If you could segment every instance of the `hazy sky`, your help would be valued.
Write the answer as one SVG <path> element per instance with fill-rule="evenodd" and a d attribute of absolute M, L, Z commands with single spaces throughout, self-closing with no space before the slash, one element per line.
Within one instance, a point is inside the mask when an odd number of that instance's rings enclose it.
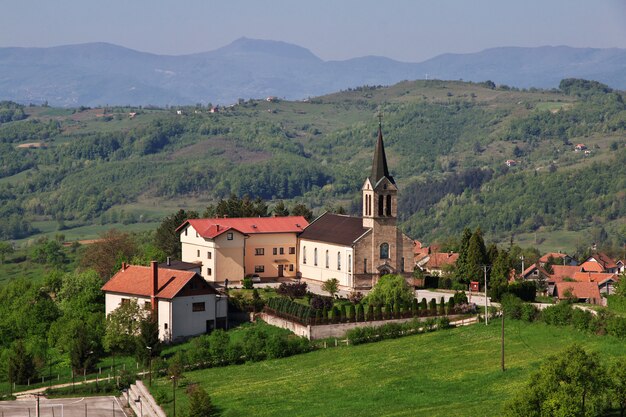
<path fill-rule="evenodd" d="M 212 50 L 225 45 L 240 37 L 280 40 L 306 47 L 323 59 L 344 59 L 367 55 L 380 55 L 404 61 L 416 62 L 447 52 L 473 52 L 496 46 L 566 45 L 584 47 L 626 47 L 626 0 L 318 0 L 312 1 L 290 0 L 106 0 L 18 0 L 3 2 L 0 18 L 0 46 L 49 46 L 99 41 L 108 42 L 147 52 L 175 55 Z"/>

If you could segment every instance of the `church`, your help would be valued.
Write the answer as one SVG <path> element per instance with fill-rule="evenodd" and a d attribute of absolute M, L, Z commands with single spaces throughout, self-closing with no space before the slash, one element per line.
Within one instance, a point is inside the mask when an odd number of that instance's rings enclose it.
<path fill-rule="evenodd" d="M 397 226 L 398 188 L 388 169 L 381 124 L 379 123 L 378 136 L 370 176 L 366 178 L 362 188 L 362 217 L 325 213 L 308 225 L 298 237 L 299 256 L 298 267 L 300 275 L 304 280 L 323 281 L 337 277 L 341 286 L 350 289 L 370 289 L 384 274 L 399 274 L 410 280 L 413 270 L 413 253 L 414 241 L 399 230 Z"/>
<path fill-rule="evenodd" d="M 180 234 L 182 249 L 182 261 L 197 264 L 205 280 L 213 282 L 238 282 L 246 276 L 256 276 L 260 279 L 297 278 L 313 282 L 323 282 L 333 278 L 338 279 L 340 286 L 346 289 L 369 290 L 384 274 L 399 274 L 411 281 L 414 264 L 413 255 L 414 241 L 397 228 L 398 188 L 388 169 L 383 140 L 382 127 L 379 122 L 377 141 L 370 175 L 365 179 L 362 189 L 362 216 L 353 216 L 325 213 L 310 223 L 301 217 L 261 218 L 192 219 L 185 222 L 177 230 Z"/>

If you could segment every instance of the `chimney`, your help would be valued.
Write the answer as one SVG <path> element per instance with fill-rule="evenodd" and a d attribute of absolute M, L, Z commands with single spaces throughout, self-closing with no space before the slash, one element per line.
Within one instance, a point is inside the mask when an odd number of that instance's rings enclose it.
<path fill-rule="evenodd" d="M 167 260 L 167 266 L 171 266 L 171 259 L 168 255 Z"/>
<path fill-rule="evenodd" d="M 151 306 L 152 312 L 154 316 L 152 317 L 158 318 L 157 311 L 157 302 L 156 295 L 158 291 L 158 261 L 151 261 L 152 276 L 151 291 L 150 295 L 151 297 Z"/>
<path fill-rule="evenodd" d="M 123 272 L 124 271 L 125 271 L 127 267 L 127 266 L 126 262 L 122 262 L 121 268 Z"/>
<path fill-rule="evenodd" d="M 220 227 L 218 223 L 216 226 L 216 230 L 219 231 L 220 229 Z"/>

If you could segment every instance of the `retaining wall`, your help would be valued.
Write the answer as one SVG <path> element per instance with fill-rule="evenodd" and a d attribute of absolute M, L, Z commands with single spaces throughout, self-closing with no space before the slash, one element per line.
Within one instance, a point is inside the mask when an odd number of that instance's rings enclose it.
<path fill-rule="evenodd" d="M 159 405 L 156 402 L 141 380 L 137 380 L 134 384 L 131 385 L 127 393 L 128 404 L 137 416 L 152 417 L 167 417 L 165 413 Z"/>

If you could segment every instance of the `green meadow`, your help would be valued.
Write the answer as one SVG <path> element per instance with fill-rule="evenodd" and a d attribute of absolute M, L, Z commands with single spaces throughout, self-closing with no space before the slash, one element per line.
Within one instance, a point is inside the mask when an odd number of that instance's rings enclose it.
<path fill-rule="evenodd" d="M 571 329 L 517 321 L 507 321 L 505 334 L 506 358 L 506 372 L 500 371 L 500 321 L 487 326 L 482 324 L 363 345 L 324 349 L 288 358 L 191 372 L 186 373 L 176 393 L 177 415 L 187 407 L 186 386 L 197 382 L 207 390 L 224 417 L 238 416 L 501 416 L 504 403 L 523 387 L 532 371 L 550 355 L 575 342 L 609 360 L 613 357 L 626 354 L 622 341 L 609 337 L 584 334 Z M 162 399 L 167 415 L 172 415 L 171 383 L 163 378 L 154 383 L 153 393 Z"/>

